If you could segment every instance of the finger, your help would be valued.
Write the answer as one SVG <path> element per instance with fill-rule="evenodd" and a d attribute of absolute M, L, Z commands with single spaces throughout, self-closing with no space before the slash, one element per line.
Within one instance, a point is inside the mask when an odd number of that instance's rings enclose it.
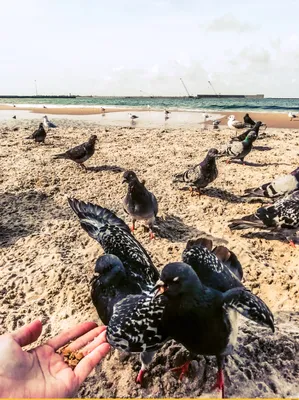
<path fill-rule="evenodd" d="M 81 385 L 83 382 L 91 372 L 96 365 L 106 356 L 110 349 L 110 345 L 107 343 L 103 343 L 95 349 L 89 354 L 83 358 L 74 370 L 75 375 L 76 375 L 78 380 L 78 384 Z"/>
<path fill-rule="evenodd" d="M 90 342 L 92 341 L 99 335 L 104 331 L 106 331 L 106 326 L 99 326 L 101 327 L 97 327 L 88 332 L 84 335 L 80 337 L 69 345 L 67 348 L 68 349 L 73 352 L 80 349 L 85 346 Z"/>
<path fill-rule="evenodd" d="M 97 324 L 93 322 L 85 322 L 81 324 L 68 330 L 63 332 L 55 337 L 51 339 L 47 342 L 47 345 L 51 346 L 55 350 L 56 350 L 61 347 L 68 343 L 70 341 L 83 335 L 87 332 L 97 327 Z"/>
<path fill-rule="evenodd" d="M 89 343 L 84 347 L 80 349 L 80 353 L 81 353 L 85 356 L 92 352 L 95 349 L 102 344 L 106 342 L 107 342 L 106 337 L 106 330 L 104 330 Z"/>
<path fill-rule="evenodd" d="M 29 324 L 24 326 L 18 330 L 12 333 L 13 339 L 22 347 L 30 344 L 37 340 L 40 335 L 42 331 L 42 325 L 41 321 L 37 320 L 35 320 Z"/>

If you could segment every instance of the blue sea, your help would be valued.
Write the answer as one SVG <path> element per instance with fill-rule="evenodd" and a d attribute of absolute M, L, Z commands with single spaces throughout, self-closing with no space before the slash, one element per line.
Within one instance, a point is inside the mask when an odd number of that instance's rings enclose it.
<path fill-rule="evenodd" d="M 284 113 L 290 111 L 295 111 L 299 110 L 299 99 L 291 98 L 268 98 L 260 99 L 244 98 L 240 99 L 236 98 L 208 98 L 204 99 L 198 98 L 179 97 L 175 98 L 171 97 L 156 98 L 150 97 L 78 97 L 76 98 L 55 99 L 47 98 L 40 99 L 32 98 L 16 98 L 14 99 L 0 98 L 0 104 L 6 104 L 39 105 L 68 106 L 72 106 L 81 107 L 79 106 L 94 107 L 99 106 L 108 107 L 146 109 L 150 108 L 153 110 L 158 110 L 166 108 L 172 110 L 201 111 L 234 111 L 271 112 L 280 112 Z"/>

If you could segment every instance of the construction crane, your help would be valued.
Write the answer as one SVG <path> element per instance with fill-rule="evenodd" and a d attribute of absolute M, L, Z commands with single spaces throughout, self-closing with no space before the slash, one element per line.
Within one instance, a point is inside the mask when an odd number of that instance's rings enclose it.
<path fill-rule="evenodd" d="M 208 81 L 208 82 L 210 85 L 215 94 L 215 95 L 219 96 L 219 95 L 215 90 L 211 82 L 212 81 Z"/>
<path fill-rule="evenodd" d="M 182 78 L 179 79 L 181 80 L 183 87 L 184 85 L 184 88 L 188 96 L 188 97 L 192 97 L 188 91 L 188 90 L 185 84 L 184 83 Z"/>

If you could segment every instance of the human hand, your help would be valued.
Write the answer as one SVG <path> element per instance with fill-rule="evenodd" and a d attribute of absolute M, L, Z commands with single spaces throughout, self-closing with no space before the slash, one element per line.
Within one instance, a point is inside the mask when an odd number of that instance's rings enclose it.
<path fill-rule="evenodd" d="M 110 347 L 106 340 L 106 326 L 98 326 L 92 322 L 85 322 L 52 338 L 48 342 L 29 351 L 24 351 L 22 347 L 30 344 L 37 340 L 42 330 L 42 323 L 37 320 L 11 334 L 0 335 L 0 397 L 28 398 L 37 397 L 50 397 L 54 398 L 70 397 L 75 393 L 92 370 L 109 351 Z M 59 348 L 67 344 L 71 340 L 75 340 L 66 348 L 73 352 L 78 350 L 85 356 L 73 370 L 64 361 L 62 355 L 55 353 Z"/>

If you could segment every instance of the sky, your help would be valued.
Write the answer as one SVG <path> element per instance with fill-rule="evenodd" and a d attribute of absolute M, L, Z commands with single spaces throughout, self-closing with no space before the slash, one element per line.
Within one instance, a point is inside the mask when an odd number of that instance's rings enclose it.
<path fill-rule="evenodd" d="M 69 94 L 109 96 L 170 95 L 176 96 L 187 95 L 180 79 L 182 78 L 190 94 L 214 93 L 207 81 L 211 81 L 217 93 L 228 94 L 250 94 L 263 93 L 268 97 L 299 97 L 299 29 L 298 25 L 299 5 L 298 0 L 286 0 L 282 2 L 266 0 L 252 0 L 248 2 L 215 0 L 211 1 L 191 0 L 154 0 L 106 1 L 98 0 L 0 0 L 0 94 L 35 95 L 35 83 L 39 94 Z"/>

